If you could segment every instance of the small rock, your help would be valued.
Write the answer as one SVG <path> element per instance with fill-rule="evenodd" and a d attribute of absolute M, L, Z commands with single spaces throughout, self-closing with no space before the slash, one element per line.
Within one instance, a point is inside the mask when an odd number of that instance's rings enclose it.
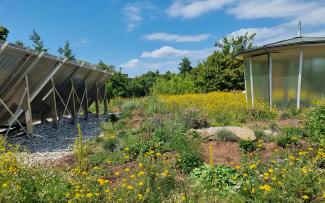
<path fill-rule="evenodd" d="M 248 140 L 252 140 L 252 141 L 256 139 L 256 137 L 253 130 L 246 128 L 240 127 L 227 126 L 223 127 L 212 127 L 201 129 L 195 130 L 200 133 L 204 140 L 205 139 L 213 139 L 213 135 L 214 137 L 219 132 L 223 130 L 226 130 L 231 132 L 235 134 L 239 139 Z"/>

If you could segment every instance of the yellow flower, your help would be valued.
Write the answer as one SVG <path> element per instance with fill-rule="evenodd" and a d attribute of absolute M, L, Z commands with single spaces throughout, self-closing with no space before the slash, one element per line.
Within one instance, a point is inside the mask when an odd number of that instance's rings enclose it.
<path fill-rule="evenodd" d="M 120 175 L 120 171 L 119 173 L 118 171 L 114 173 L 117 177 L 118 176 Z"/>
<path fill-rule="evenodd" d="M 100 185 L 104 185 L 106 182 L 107 181 L 101 178 L 100 177 L 97 181 Z"/>
<path fill-rule="evenodd" d="M 307 174 L 308 172 L 307 168 L 305 167 L 304 167 L 301 169 L 304 174 Z"/>
<path fill-rule="evenodd" d="M 81 194 L 80 193 L 76 193 L 75 196 L 75 198 L 80 198 L 81 196 Z"/>
<path fill-rule="evenodd" d="M 136 176 L 132 174 L 131 176 L 130 174 L 130 178 L 134 179 L 135 177 Z"/>
<path fill-rule="evenodd" d="M 309 196 L 305 195 L 303 195 L 303 199 L 309 199 Z"/>
<path fill-rule="evenodd" d="M 2 186 L 4 188 L 8 187 L 8 184 L 7 183 L 3 183 Z"/>
<path fill-rule="evenodd" d="M 138 176 L 141 176 L 145 174 L 145 172 L 144 171 L 140 171 L 138 174 Z"/>
<path fill-rule="evenodd" d="M 162 156 L 161 155 L 161 153 L 157 152 L 156 155 L 158 157 Z"/>
<path fill-rule="evenodd" d="M 184 201 L 186 200 L 186 197 L 183 195 L 181 195 L 181 200 Z"/>
<path fill-rule="evenodd" d="M 139 168 L 142 168 L 144 166 L 142 165 L 144 164 L 140 163 L 138 164 Z"/>
<path fill-rule="evenodd" d="M 143 196 L 142 194 L 138 194 L 137 196 L 139 200 L 142 200 Z"/>
<path fill-rule="evenodd" d="M 129 155 L 125 155 L 124 157 L 125 159 L 129 159 L 130 158 Z"/>
<path fill-rule="evenodd" d="M 129 185 L 128 184 L 127 189 L 132 190 L 135 188 L 131 185 Z"/>
<path fill-rule="evenodd" d="M 88 198 L 90 198 L 94 195 L 91 193 L 87 193 L 86 196 Z"/>
<path fill-rule="evenodd" d="M 271 187 L 270 186 L 265 184 L 265 185 L 260 186 L 260 189 L 267 192 L 271 191 Z"/>
<path fill-rule="evenodd" d="M 124 148 L 124 151 L 129 151 L 129 147 L 125 147 L 127 148 Z"/>
<path fill-rule="evenodd" d="M 325 191 L 323 194 L 323 198 L 325 199 Z"/>
<path fill-rule="evenodd" d="M 246 177 L 249 175 L 246 173 L 244 173 L 243 176 Z"/>
<path fill-rule="evenodd" d="M 110 191 L 111 190 L 107 189 L 103 191 L 106 193 L 109 193 Z"/>
<path fill-rule="evenodd" d="M 162 174 L 162 176 L 167 177 L 169 175 L 169 171 L 166 169 L 165 168 Z"/>
<path fill-rule="evenodd" d="M 139 186 L 143 186 L 144 184 L 141 180 L 138 184 Z"/>
<path fill-rule="evenodd" d="M 251 191 L 251 193 L 255 193 L 255 188 L 252 188 Z"/>
<path fill-rule="evenodd" d="M 307 152 L 302 151 L 298 153 L 300 157 L 301 156 L 305 154 L 307 154 Z"/>
<path fill-rule="evenodd" d="M 252 164 L 248 167 L 251 169 L 255 169 L 257 167 L 256 164 Z"/>
<path fill-rule="evenodd" d="M 130 167 L 129 169 L 128 167 L 124 169 L 125 172 L 129 172 L 130 171 Z"/>
<path fill-rule="evenodd" d="M 242 166 L 238 165 L 234 167 L 237 169 L 240 169 L 241 167 Z"/>
<path fill-rule="evenodd" d="M 269 173 L 273 173 L 274 170 L 271 168 L 267 171 L 269 171 Z"/>

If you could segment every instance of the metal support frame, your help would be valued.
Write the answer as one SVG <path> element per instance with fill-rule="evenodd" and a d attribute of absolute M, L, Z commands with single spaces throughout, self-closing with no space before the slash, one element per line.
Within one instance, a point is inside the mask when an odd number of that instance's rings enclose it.
<path fill-rule="evenodd" d="M 51 111 L 53 126 L 56 130 L 57 129 L 59 125 L 58 124 L 58 118 L 56 102 L 56 96 L 54 80 L 55 79 L 51 78 L 51 88 L 52 86 L 51 95 L 50 101 L 51 107 Z"/>
<path fill-rule="evenodd" d="M 89 105 L 88 107 L 89 103 L 88 96 L 88 91 L 87 80 L 83 81 L 85 82 L 85 90 L 84 88 L 85 94 L 85 101 L 83 107 L 84 115 L 85 119 L 88 119 L 88 113 Z"/>
<path fill-rule="evenodd" d="M 273 70 L 272 72 L 273 67 L 271 66 L 273 66 L 272 61 L 272 52 L 269 52 L 268 56 L 269 64 L 269 79 L 268 77 L 269 81 L 269 103 L 271 109 L 273 104 L 272 103 L 272 74 Z"/>
<path fill-rule="evenodd" d="M 108 113 L 108 102 L 106 89 L 104 84 L 104 100 L 103 98 L 104 106 L 104 115 L 106 116 Z"/>
<path fill-rule="evenodd" d="M 248 101 L 247 87 L 246 74 L 246 67 L 245 65 L 244 72 L 244 79 L 245 93 L 245 97 L 247 103 Z"/>
<path fill-rule="evenodd" d="M 3 53 L 9 44 L 7 41 L 1 46 L 0 51 L 0 55 Z"/>
<path fill-rule="evenodd" d="M 252 107 L 254 110 L 254 90 L 253 83 L 252 68 L 252 59 L 250 56 L 249 61 L 250 75 L 250 79 L 251 93 L 251 97 Z"/>
<path fill-rule="evenodd" d="M 98 86 L 96 82 L 95 86 L 96 90 L 95 103 L 96 112 L 96 116 L 99 117 L 99 97 L 98 93 L 99 95 Z"/>
<path fill-rule="evenodd" d="M 302 75 L 303 59 L 303 50 L 300 51 L 299 62 L 299 69 L 298 80 L 297 95 L 297 109 L 301 108 L 300 107 L 301 95 L 301 81 Z"/>
<path fill-rule="evenodd" d="M 31 101 L 29 87 L 28 76 L 26 75 L 25 74 L 26 91 L 26 100 L 25 100 L 27 108 L 25 111 L 25 117 L 27 132 L 30 136 L 31 135 L 33 131 L 33 126 L 32 115 L 31 104 L 30 106 Z M 19 118 L 19 115 L 18 116 Z"/>
<path fill-rule="evenodd" d="M 70 82 L 71 84 L 72 98 L 71 113 L 71 114 L 73 122 L 76 123 L 77 123 L 77 119 L 76 106 L 75 102 L 76 102 L 75 92 L 73 80 L 71 78 Z"/>

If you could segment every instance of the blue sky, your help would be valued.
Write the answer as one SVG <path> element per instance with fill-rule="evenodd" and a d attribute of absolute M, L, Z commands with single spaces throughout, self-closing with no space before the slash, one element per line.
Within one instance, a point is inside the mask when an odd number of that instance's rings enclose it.
<path fill-rule="evenodd" d="M 30 45 L 29 35 L 34 28 L 41 36 L 50 53 L 57 55 L 57 50 L 66 40 L 70 41 L 77 58 L 96 63 L 101 59 L 105 62 L 122 68 L 123 72 L 127 73 L 131 76 L 135 76 L 151 70 L 169 71 L 176 72 L 181 58 L 185 56 L 189 57 L 194 65 L 213 52 L 215 41 L 219 40 L 224 36 L 233 36 L 244 32 L 257 33 L 256 44 L 259 45 L 295 36 L 297 32 L 297 21 L 302 19 L 303 29 L 303 35 L 314 36 L 325 36 L 325 2 L 321 0 L 166 0 L 144 1 L 102 0 L 54 0 L 50 1 L 32 0 L 0 0 L 0 24 L 11 30 L 8 39 L 11 43 L 21 39 L 26 45 Z"/>

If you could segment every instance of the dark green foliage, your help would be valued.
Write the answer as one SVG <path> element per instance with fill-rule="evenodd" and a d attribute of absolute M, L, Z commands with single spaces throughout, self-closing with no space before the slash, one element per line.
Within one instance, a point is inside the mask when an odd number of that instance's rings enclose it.
<path fill-rule="evenodd" d="M 105 162 L 106 161 L 108 156 L 106 152 L 100 152 L 96 153 L 89 155 L 87 159 L 88 159 L 87 162 L 90 166 L 97 166 Z"/>
<path fill-rule="evenodd" d="M 116 147 L 117 147 L 117 143 L 116 139 L 109 139 L 104 141 L 103 142 L 103 149 L 106 151 L 113 152 Z"/>
<path fill-rule="evenodd" d="M 255 142 L 248 140 L 240 140 L 239 143 L 239 148 L 243 150 L 245 152 L 251 152 L 256 150 L 257 148 L 257 144 Z"/>
<path fill-rule="evenodd" d="M 193 169 L 198 167 L 202 165 L 203 164 L 203 160 L 200 154 L 198 153 L 192 153 L 184 152 L 186 153 L 182 153 L 179 158 L 178 158 L 176 162 L 176 167 L 177 165 L 178 169 L 184 173 L 190 173 Z"/>
<path fill-rule="evenodd" d="M 290 145 L 291 144 L 296 144 L 294 145 L 298 144 L 298 138 L 287 134 L 284 134 L 278 137 L 277 138 L 277 144 L 280 146 L 285 148 L 286 147 Z"/>
<path fill-rule="evenodd" d="M 24 46 L 24 45 L 23 41 L 19 40 L 18 40 L 14 43 L 20 46 Z"/>
<path fill-rule="evenodd" d="M 263 130 L 255 130 L 254 133 L 256 137 L 257 140 L 265 140 L 267 136 Z"/>
<path fill-rule="evenodd" d="M 97 68 L 108 71 L 109 72 L 113 72 L 115 71 L 115 67 L 112 65 L 111 65 L 104 63 L 101 59 L 96 66 L 97 66 Z"/>
<path fill-rule="evenodd" d="M 314 107 L 311 110 L 307 115 L 305 126 L 306 137 L 307 137 L 314 141 L 319 142 L 323 145 L 325 145 L 325 104 L 321 104 Z"/>
<path fill-rule="evenodd" d="M 29 36 L 31 41 L 33 42 L 33 48 L 37 51 L 41 52 L 42 51 L 47 52 L 48 50 L 48 49 L 44 47 L 43 39 L 42 41 L 40 35 L 35 31 L 37 30 L 33 30 L 32 34 Z"/>
<path fill-rule="evenodd" d="M 76 60 L 75 55 L 76 54 L 73 54 L 71 47 L 70 49 L 70 45 L 69 41 L 66 41 L 63 48 L 61 47 L 59 47 L 58 52 L 61 56 L 62 57 L 64 57 L 70 60 Z"/>
<path fill-rule="evenodd" d="M 2 26 L 0 26 L 0 40 L 4 40 L 5 41 L 6 40 L 9 33 L 9 31 L 6 27 Z"/>
<path fill-rule="evenodd" d="M 196 129 L 208 127 L 208 122 L 206 117 L 199 112 L 199 110 L 195 109 L 185 109 L 182 113 L 182 119 L 184 122 L 186 127 L 192 129 Z"/>
<path fill-rule="evenodd" d="M 240 139 L 232 132 L 227 130 L 222 130 L 218 132 L 216 136 L 216 139 L 221 141 L 230 142 L 236 142 Z"/>
<path fill-rule="evenodd" d="M 182 60 L 179 65 L 179 73 L 182 74 L 190 73 L 193 68 L 191 65 L 191 63 L 189 59 L 190 58 L 185 57 L 183 58 L 182 59 Z"/>

